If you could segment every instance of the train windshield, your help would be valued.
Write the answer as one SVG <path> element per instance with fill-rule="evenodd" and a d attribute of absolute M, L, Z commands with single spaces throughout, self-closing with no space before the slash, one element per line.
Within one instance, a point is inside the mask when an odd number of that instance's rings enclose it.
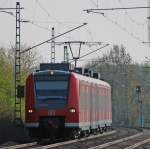
<path fill-rule="evenodd" d="M 66 81 L 36 81 L 36 89 L 37 99 L 41 100 L 54 99 L 63 99 L 67 98 L 67 94 L 68 82 Z"/>
<path fill-rule="evenodd" d="M 35 83 L 36 97 L 38 105 L 39 107 L 39 104 L 41 108 L 42 104 L 44 106 L 51 106 L 56 108 L 57 105 L 58 107 L 60 103 L 61 107 L 63 105 L 65 106 L 67 103 L 68 89 L 69 79 L 69 75 L 36 75 L 35 78 Z"/>

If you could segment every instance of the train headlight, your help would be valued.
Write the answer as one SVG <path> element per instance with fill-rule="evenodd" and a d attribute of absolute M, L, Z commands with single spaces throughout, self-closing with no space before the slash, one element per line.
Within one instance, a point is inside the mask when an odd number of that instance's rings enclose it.
<path fill-rule="evenodd" d="M 54 75 L 54 72 L 52 71 L 50 71 L 50 75 Z"/>
<path fill-rule="evenodd" d="M 30 113 L 33 113 L 33 111 L 34 110 L 30 109 L 29 108 L 28 113 L 32 114 Z"/>
<path fill-rule="evenodd" d="M 71 113 L 75 113 L 76 111 L 76 109 L 74 108 L 70 108 L 69 111 Z"/>

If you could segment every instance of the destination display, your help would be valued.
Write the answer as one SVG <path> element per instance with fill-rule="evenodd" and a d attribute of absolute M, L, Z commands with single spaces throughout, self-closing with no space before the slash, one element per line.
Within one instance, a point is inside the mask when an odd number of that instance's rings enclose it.
<path fill-rule="evenodd" d="M 52 80 L 57 81 L 65 81 L 69 80 L 69 75 L 36 75 L 35 78 L 36 81 L 54 81 Z"/>

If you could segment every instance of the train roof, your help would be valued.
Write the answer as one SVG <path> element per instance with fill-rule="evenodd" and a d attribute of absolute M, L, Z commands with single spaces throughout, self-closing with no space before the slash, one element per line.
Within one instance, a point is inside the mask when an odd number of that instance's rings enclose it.
<path fill-rule="evenodd" d="M 43 70 L 41 71 L 33 72 L 33 75 L 45 75 L 51 72 L 55 72 L 55 74 L 70 74 L 70 72 L 69 71 L 55 70 Z"/>
<path fill-rule="evenodd" d="M 85 76 L 80 74 L 74 73 L 73 73 L 78 79 L 88 82 L 100 85 L 105 86 L 110 88 L 111 87 L 110 84 L 104 81 L 90 77 Z"/>
<path fill-rule="evenodd" d="M 74 74 L 75 76 L 75 77 L 81 80 L 92 83 L 97 84 L 108 87 L 111 87 L 110 84 L 104 81 L 90 77 L 86 76 L 73 72 L 68 71 L 56 70 L 44 70 L 42 71 L 34 72 L 31 74 L 36 75 L 45 75 L 51 72 L 56 72 L 54 73 L 59 75 L 63 74 L 67 74 L 65 75 Z"/>

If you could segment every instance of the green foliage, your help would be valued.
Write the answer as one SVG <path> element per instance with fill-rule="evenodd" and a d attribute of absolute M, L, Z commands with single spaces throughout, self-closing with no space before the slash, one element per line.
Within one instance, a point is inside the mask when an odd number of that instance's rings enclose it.
<path fill-rule="evenodd" d="M 14 84 L 14 54 L 15 50 L 13 47 L 10 49 L 0 48 L 0 119 L 6 118 L 12 120 L 14 115 L 14 104 L 15 98 L 14 100 L 15 94 L 14 96 L 15 91 Z M 21 63 L 21 70 L 22 84 L 25 84 L 25 80 L 27 76 L 32 70 L 35 67 L 36 63 L 36 54 L 31 52 L 22 56 Z M 22 100 L 22 114 L 24 118 L 24 100 Z M 21 48 L 26 49 L 26 45 Z"/>
<path fill-rule="evenodd" d="M 13 106 L 13 75 L 12 66 L 9 62 L 5 53 L 4 49 L 2 47 L 0 50 L 0 110 L 1 116 L 0 118 L 2 118 L 6 117 L 12 113 L 13 108 L 12 104 Z"/>

